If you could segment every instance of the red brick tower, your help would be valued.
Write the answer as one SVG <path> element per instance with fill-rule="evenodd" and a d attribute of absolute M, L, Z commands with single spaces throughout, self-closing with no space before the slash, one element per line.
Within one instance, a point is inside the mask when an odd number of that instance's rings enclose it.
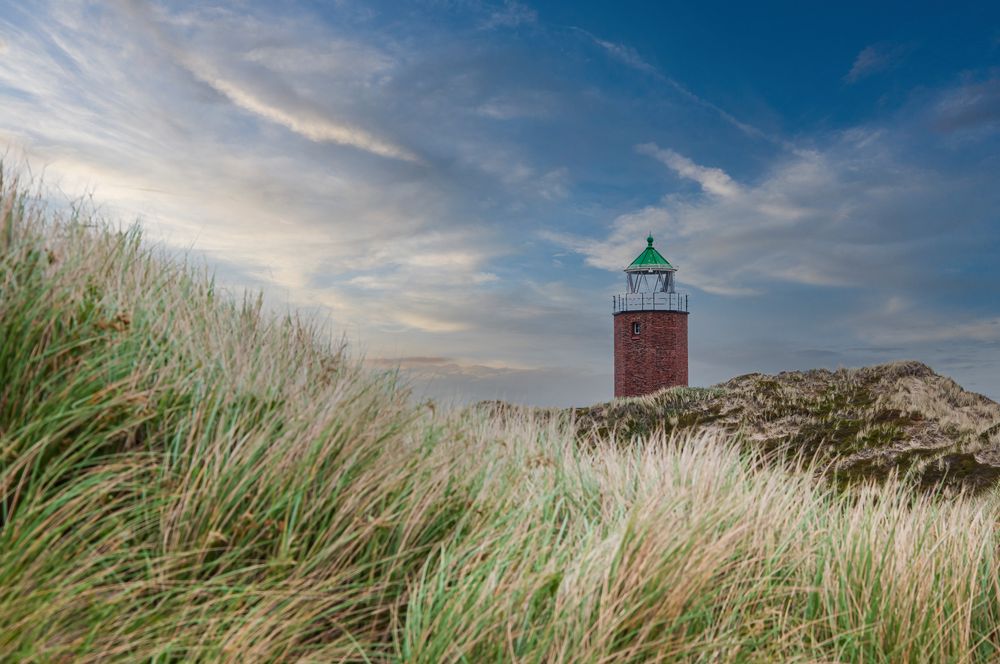
<path fill-rule="evenodd" d="M 676 270 L 653 246 L 653 236 L 647 239 L 648 246 L 626 269 L 628 292 L 613 297 L 615 397 L 637 396 L 651 393 L 666 387 L 688 385 L 688 296 L 675 290 L 674 275 Z"/>

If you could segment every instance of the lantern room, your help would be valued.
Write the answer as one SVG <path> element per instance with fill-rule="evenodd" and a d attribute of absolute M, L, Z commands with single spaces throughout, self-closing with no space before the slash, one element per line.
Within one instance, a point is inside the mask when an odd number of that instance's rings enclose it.
<path fill-rule="evenodd" d="M 653 247 L 654 238 L 650 234 L 647 238 L 647 248 L 625 269 L 629 293 L 675 293 L 674 275 L 676 270 L 658 250 Z"/>

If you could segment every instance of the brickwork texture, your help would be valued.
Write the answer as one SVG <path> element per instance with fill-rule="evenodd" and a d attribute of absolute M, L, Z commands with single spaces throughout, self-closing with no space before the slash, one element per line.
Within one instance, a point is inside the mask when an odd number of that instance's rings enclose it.
<path fill-rule="evenodd" d="M 632 311 L 614 314 L 614 372 L 616 397 L 637 396 L 651 393 L 665 387 L 686 386 L 688 382 L 688 314 L 683 312 L 653 311 Z M 639 334 L 633 334 L 634 323 L 639 323 Z"/>

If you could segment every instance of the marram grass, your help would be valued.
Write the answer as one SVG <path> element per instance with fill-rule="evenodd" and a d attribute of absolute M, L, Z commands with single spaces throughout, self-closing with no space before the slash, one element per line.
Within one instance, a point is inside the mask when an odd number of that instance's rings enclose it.
<path fill-rule="evenodd" d="M 120 233 L 84 212 L 48 209 L 5 171 L 0 184 L 0 661 L 589 662 L 692 661 L 717 662 L 989 662 L 1000 658 L 1000 563 L 997 559 L 997 500 L 992 496 L 943 500 L 893 484 L 844 494 L 803 472 L 793 472 L 711 437 L 578 446 L 566 424 L 518 415 L 435 410 L 412 402 L 391 374 L 370 374 L 299 320 L 263 315 L 259 300 L 227 297 L 202 272 L 151 251 L 134 229 Z"/>

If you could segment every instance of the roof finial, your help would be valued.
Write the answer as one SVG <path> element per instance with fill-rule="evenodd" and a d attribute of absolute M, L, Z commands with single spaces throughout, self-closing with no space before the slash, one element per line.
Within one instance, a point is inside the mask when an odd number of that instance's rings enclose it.
<path fill-rule="evenodd" d="M 654 239 L 651 233 L 651 231 L 647 238 L 647 242 L 649 247 L 652 247 Z"/>

